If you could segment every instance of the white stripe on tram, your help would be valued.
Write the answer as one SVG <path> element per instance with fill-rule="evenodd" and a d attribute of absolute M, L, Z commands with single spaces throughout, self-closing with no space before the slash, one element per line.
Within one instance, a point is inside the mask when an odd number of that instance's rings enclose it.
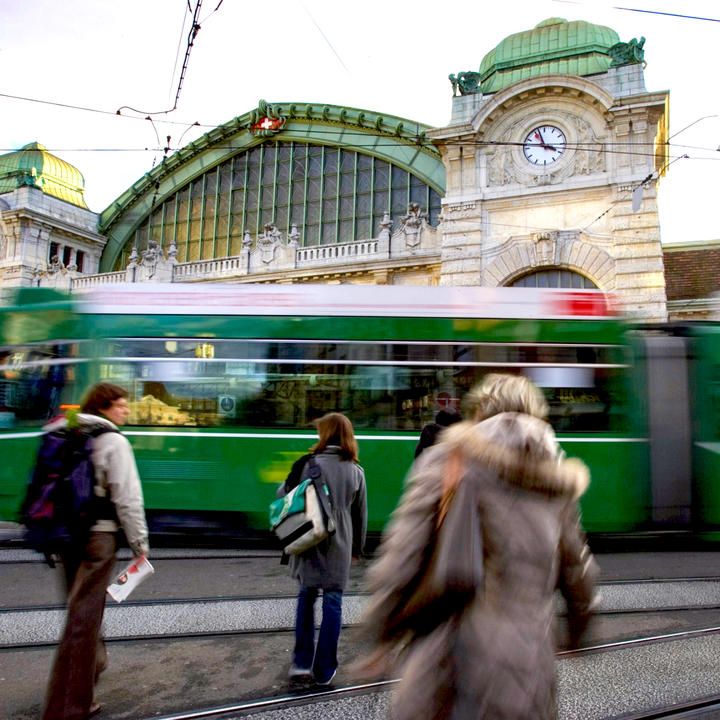
<path fill-rule="evenodd" d="M 297 434 L 237 433 L 161 431 L 139 431 L 127 430 L 122 433 L 128 436 L 159 437 L 190 437 L 223 438 L 274 439 L 298 439 L 317 440 L 317 434 Z M 559 443 L 645 443 L 649 442 L 648 438 L 611 438 L 595 437 L 569 438 L 557 437 Z M 417 442 L 417 436 L 378 436 L 356 435 L 356 440 L 373 440 Z M 20 433 L 0 433 L 0 440 L 38 437 L 45 434 L 41 431 Z M 720 443 L 697 443 L 697 445 L 715 451 L 720 450 Z"/>

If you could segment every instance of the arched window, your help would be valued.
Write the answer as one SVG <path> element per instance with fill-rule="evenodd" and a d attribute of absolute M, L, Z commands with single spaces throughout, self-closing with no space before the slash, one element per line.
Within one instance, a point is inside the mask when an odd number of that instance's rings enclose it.
<path fill-rule="evenodd" d="M 152 239 L 161 247 L 177 246 L 177 260 L 182 262 L 240 255 L 244 233 L 248 232 L 254 238 L 263 231 L 265 224 L 273 223 L 287 239 L 293 225 L 297 226 L 302 247 L 349 242 L 377 237 L 384 212 L 389 212 L 395 228 L 411 202 L 419 204 L 433 226 L 439 222 L 440 200 L 438 193 L 413 174 L 385 160 L 342 148 L 293 142 L 275 142 L 254 147 L 227 160 L 178 189 L 145 219 L 125 246 L 116 267 L 125 267 L 133 245 L 142 251 Z"/>
<path fill-rule="evenodd" d="M 549 288 L 595 289 L 598 288 L 593 282 L 584 276 L 574 271 L 563 269 L 549 269 L 529 273 L 513 281 L 509 286 L 514 287 Z"/>

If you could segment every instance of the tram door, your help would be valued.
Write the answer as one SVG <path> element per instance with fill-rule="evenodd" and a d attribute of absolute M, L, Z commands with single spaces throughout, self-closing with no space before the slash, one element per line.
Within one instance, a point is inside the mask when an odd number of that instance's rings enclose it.
<path fill-rule="evenodd" d="M 644 337 L 646 359 L 647 399 L 652 498 L 652 519 L 655 524 L 663 526 L 687 526 L 691 523 L 692 492 L 692 429 L 690 413 L 688 362 L 688 339 L 683 337 L 658 335 Z"/>

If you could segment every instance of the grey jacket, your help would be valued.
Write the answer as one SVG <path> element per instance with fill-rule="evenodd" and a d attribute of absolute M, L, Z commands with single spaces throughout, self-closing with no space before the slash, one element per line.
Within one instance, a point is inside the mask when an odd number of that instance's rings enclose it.
<path fill-rule="evenodd" d="M 339 454 L 340 448 L 329 445 L 326 450 L 314 457 L 330 490 L 337 531 L 328 540 L 298 556 L 291 556 L 291 573 L 303 586 L 334 590 L 344 590 L 348 582 L 352 557 L 360 555 L 365 541 L 367 518 L 367 500 L 364 470 L 357 463 L 342 460 Z M 278 497 L 284 496 L 287 492 L 284 483 L 278 491 Z M 307 477 L 307 464 L 301 477 Z"/>
<path fill-rule="evenodd" d="M 553 431 L 548 424 L 526 415 L 505 412 L 476 425 L 463 423 L 449 427 L 440 444 L 425 451 L 413 468 L 406 490 L 389 526 L 377 560 L 369 572 L 369 589 L 373 592 L 365 617 L 365 628 L 374 645 L 363 671 L 395 672 L 403 678 L 393 700 L 393 720 L 452 718 L 456 720 L 549 720 L 556 717 L 554 625 L 555 612 L 554 591 L 558 587 L 566 598 L 573 641 L 577 641 L 589 620 L 596 598 L 593 590 L 597 569 L 579 527 L 577 500 L 589 481 L 586 467 L 577 460 L 559 460 Z M 448 458 L 459 451 L 465 471 L 461 483 L 472 483 L 472 507 L 476 508 L 481 544 L 479 578 L 474 598 L 463 610 L 451 610 L 432 627 L 397 629 L 393 622 L 407 605 L 408 591 L 424 571 L 423 556 L 432 538 Z M 467 551 L 468 542 L 456 551 Z"/>
<path fill-rule="evenodd" d="M 134 554 L 149 554 L 148 531 L 146 522 L 141 484 L 132 448 L 127 438 L 118 432 L 107 432 L 93 439 L 92 458 L 96 475 L 95 495 L 101 497 L 109 496 L 114 506 L 121 527 Z M 80 425 L 89 427 L 101 425 L 113 430 L 118 430 L 116 425 L 104 417 L 79 413 L 77 419 Z M 104 532 L 117 532 L 119 523 L 109 519 L 102 519 L 97 521 L 90 530 Z M 45 431 L 58 429 L 67 425 L 67 420 L 62 418 L 45 427 Z"/>

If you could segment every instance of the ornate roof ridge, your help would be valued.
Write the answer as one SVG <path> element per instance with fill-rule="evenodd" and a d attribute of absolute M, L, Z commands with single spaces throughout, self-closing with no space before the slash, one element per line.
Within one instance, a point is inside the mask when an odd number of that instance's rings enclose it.
<path fill-rule="evenodd" d="M 294 121 L 302 121 L 355 128 L 368 134 L 400 139 L 408 144 L 421 147 L 423 151 L 439 156 L 439 151 L 428 140 L 427 133 L 431 126 L 405 118 L 363 109 L 329 104 L 297 102 L 287 102 L 269 103 L 261 99 L 257 107 L 207 132 L 198 139 L 179 149 L 139 179 L 101 213 L 101 227 L 105 232 L 111 227 L 116 217 L 138 197 L 160 182 L 163 178 L 193 158 L 242 131 L 247 131 L 260 136 L 274 135 L 283 131 Z M 280 128 L 269 128 L 267 132 L 257 126 L 263 117 L 283 117 L 285 122 Z M 313 144 L 310 137 L 306 142 Z"/>

